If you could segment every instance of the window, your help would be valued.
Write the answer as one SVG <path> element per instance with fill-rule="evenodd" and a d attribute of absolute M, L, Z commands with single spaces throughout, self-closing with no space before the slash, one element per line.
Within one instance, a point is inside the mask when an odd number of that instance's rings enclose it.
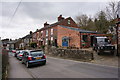
<path fill-rule="evenodd" d="M 68 20 L 68 24 L 70 24 L 70 20 Z"/>
<path fill-rule="evenodd" d="M 69 38 L 67 37 L 63 37 L 62 40 L 62 46 L 67 47 L 69 46 Z"/>
<path fill-rule="evenodd" d="M 83 41 L 86 42 L 88 41 L 88 35 L 83 35 L 82 38 Z"/>
<path fill-rule="evenodd" d="M 41 31 L 40 35 L 41 33 L 41 38 L 43 35 L 43 31 Z"/>
<path fill-rule="evenodd" d="M 48 30 L 46 30 L 46 36 L 48 36 Z"/>
<path fill-rule="evenodd" d="M 47 37 L 45 43 L 47 46 L 48 42 L 48 38 Z"/>
<path fill-rule="evenodd" d="M 44 31 L 41 31 L 41 35 L 43 32 Z"/>
<path fill-rule="evenodd" d="M 53 37 L 51 37 L 51 41 L 53 41 Z"/>
<path fill-rule="evenodd" d="M 53 35 L 53 29 L 51 29 L 51 35 Z"/>

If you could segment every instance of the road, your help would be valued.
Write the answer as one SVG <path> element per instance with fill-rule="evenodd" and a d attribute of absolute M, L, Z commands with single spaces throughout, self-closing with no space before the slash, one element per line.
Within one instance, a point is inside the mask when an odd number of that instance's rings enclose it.
<path fill-rule="evenodd" d="M 14 57 L 10 55 L 9 58 L 10 63 L 9 78 L 118 78 L 118 68 L 116 67 L 111 67 L 99 65 L 98 64 L 88 63 L 76 61 L 71 60 L 61 59 L 51 57 L 47 57 L 47 64 L 42 66 L 34 66 L 30 68 L 26 68 L 25 65 L 21 64 L 21 62 L 19 61 Z"/>

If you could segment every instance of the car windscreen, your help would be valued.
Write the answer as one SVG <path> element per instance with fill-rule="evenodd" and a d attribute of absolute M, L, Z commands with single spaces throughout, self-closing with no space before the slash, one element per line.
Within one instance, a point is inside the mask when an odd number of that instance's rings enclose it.
<path fill-rule="evenodd" d="M 16 51 L 16 53 L 19 53 L 21 51 Z"/>
<path fill-rule="evenodd" d="M 42 51 L 31 51 L 30 54 L 32 56 L 41 56 L 45 53 Z"/>
<path fill-rule="evenodd" d="M 110 39 L 104 38 L 98 38 L 97 41 L 98 44 L 101 45 L 107 45 L 108 44 L 108 40 Z"/>

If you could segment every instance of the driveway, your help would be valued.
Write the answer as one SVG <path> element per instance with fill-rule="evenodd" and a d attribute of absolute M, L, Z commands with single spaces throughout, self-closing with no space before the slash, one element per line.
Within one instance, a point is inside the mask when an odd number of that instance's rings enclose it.
<path fill-rule="evenodd" d="M 119 67 L 118 64 L 119 60 L 118 62 L 118 57 L 117 56 L 105 53 L 104 53 L 100 55 L 97 55 L 94 51 L 94 60 L 91 61 L 91 63 L 93 63 L 103 65 L 110 66 Z"/>

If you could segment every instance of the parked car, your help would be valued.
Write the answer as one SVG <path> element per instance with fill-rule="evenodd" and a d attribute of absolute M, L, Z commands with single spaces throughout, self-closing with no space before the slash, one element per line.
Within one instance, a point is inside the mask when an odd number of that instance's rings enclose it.
<path fill-rule="evenodd" d="M 16 53 L 16 50 L 12 50 L 12 53 Z"/>
<path fill-rule="evenodd" d="M 18 54 L 17 55 L 17 59 L 22 60 L 23 55 L 24 51 L 25 50 L 20 50 Z"/>
<path fill-rule="evenodd" d="M 11 51 L 13 55 L 14 56 L 15 56 L 16 50 L 11 50 Z"/>
<path fill-rule="evenodd" d="M 20 51 L 18 49 L 15 54 L 15 57 L 17 57 L 17 55 L 18 55 Z"/>
<path fill-rule="evenodd" d="M 26 66 L 27 68 L 33 65 L 41 64 L 45 65 L 46 63 L 46 57 L 43 51 L 41 50 L 28 50 L 24 52 L 22 59 L 22 63 L 26 64 Z"/>
<path fill-rule="evenodd" d="M 99 56 L 101 53 L 109 53 L 114 54 L 115 50 L 115 46 L 111 44 L 109 39 L 106 37 L 95 37 L 94 39 L 94 43 L 93 50 L 95 50 Z"/>

